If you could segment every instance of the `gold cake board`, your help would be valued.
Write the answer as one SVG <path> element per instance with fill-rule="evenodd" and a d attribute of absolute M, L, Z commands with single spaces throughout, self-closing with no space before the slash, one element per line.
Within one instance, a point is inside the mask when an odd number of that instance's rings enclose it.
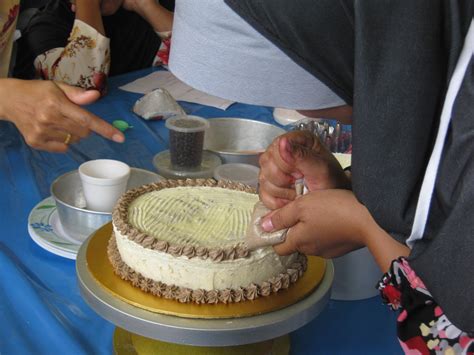
<path fill-rule="evenodd" d="M 170 300 L 155 296 L 131 285 L 128 281 L 123 280 L 115 274 L 107 256 L 107 249 L 108 241 L 112 234 L 112 223 L 110 222 L 96 231 L 90 238 L 87 248 L 86 255 L 87 266 L 91 274 L 100 287 L 119 299 L 132 305 L 152 312 L 186 318 L 214 319 L 246 317 L 261 314 L 278 310 L 295 303 L 309 295 L 319 284 L 323 278 L 326 268 L 326 261 L 318 257 L 308 257 L 308 263 L 307 270 L 299 280 L 288 289 L 279 292 L 266 297 L 261 297 L 252 301 L 224 304 L 208 304 L 180 303 L 174 300 Z"/>
<path fill-rule="evenodd" d="M 279 355 L 285 355 L 289 354 L 290 348 L 290 342 L 289 335 L 285 335 L 277 338 L 257 343 L 244 345 L 211 347 L 207 346 L 200 347 L 187 345 L 177 344 L 155 340 L 129 332 L 116 326 L 113 339 L 113 343 L 114 353 L 118 355 L 148 355 L 161 354 L 184 355 L 258 355 L 266 354 Z"/>

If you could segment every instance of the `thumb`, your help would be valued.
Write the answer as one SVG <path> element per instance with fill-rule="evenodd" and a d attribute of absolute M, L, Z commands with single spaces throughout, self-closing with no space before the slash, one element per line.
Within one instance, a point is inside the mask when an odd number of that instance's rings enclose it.
<path fill-rule="evenodd" d="M 292 227 L 299 221 L 299 217 L 297 214 L 297 209 L 294 205 L 294 202 L 291 202 L 281 208 L 271 212 L 262 218 L 261 225 L 262 229 L 266 232 L 270 232 Z"/>
<path fill-rule="evenodd" d="M 82 88 L 77 87 L 68 85 L 63 83 L 56 83 L 58 87 L 62 90 L 68 99 L 72 102 L 78 105 L 85 105 L 90 104 L 94 102 L 100 98 L 100 93 L 96 90 L 86 90 Z"/>
<path fill-rule="evenodd" d="M 290 135 L 288 135 L 288 142 L 289 146 L 288 148 L 295 160 L 305 160 L 310 156 L 314 154 L 319 154 L 323 148 L 318 138 L 312 133 L 308 131 L 295 131 Z"/>

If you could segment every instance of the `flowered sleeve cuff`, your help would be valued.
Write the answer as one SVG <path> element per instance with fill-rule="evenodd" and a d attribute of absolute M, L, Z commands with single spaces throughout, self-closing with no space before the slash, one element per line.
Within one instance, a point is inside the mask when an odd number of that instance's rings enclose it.
<path fill-rule="evenodd" d="M 162 39 L 167 39 L 171 37 L 171 33 L 173 32 L 169 31 L 162 31 L 164 32 L 155 31 L 158 36 Z"/>
<path fill-rule="evenodd" d="M 104 93 L 106 85 L 106 80 L 110 67 L 110 40 L 106 37 L 99 33 L 96 29 L 82 21 L 76 19 L 69 37 L 67 46 L 63 48 L 54 48 L 38 56 L 35 60 L 35 66 L 38 76 L 44 79 L 55 80 L 82 87 L 86 89 L 96 89 Z"/>
<path fill-rule="evenodd" d="M 169 32 L 169 36 L 166 38 L 162 38 L 162 41 L 159 49 L 156 54 L 155 58 L 153 62 L 153 66 L 166 65 L 164 66 L 168 65 L 170 49 L 171 45 L 171 32 Z"/>

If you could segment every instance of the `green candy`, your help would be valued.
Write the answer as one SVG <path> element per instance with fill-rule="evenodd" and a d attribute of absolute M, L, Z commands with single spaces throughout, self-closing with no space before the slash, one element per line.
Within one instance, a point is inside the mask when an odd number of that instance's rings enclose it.
<path fill-rule="evenodd" d="M 116 120 L 114 121 L 113 121 L 112 125 L 116 128 L 122 132 L 126 131 L 128 129 L 133 128 L 133 126 L 130 126 L 128 123 L 128 122 L 121 120 Z"/>

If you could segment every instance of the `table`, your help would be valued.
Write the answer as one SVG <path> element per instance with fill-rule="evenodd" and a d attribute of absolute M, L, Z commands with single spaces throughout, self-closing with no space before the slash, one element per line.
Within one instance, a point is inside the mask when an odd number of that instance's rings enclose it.
<path fill-rule="evenodd" d="M 76 354 L 110 354 L 112 350 L 112 334 L 115 326 L 95 314 L 81 298 L 77 284 L 74 261 L 54 255 L 40 248 L 30 239 L 27 229 L 28 214 L 37 203 L 50 195 L 49 188 L 52 181 L 61 174 L 76 169 L 85 160 L 102 158 L 119 159 L 134 167 L 153 170 L 152 159 L 155 154 L 167 148 L 167 132 L 162 121 L 145 121 L 135 116 L 130 108 L 141 95 L 122 91 L 117 87 L 157 69 L 146 69 L 109 79 L 109 95 L 87 108 L 109 122 L 118 119 L 127 120 L 134 128 L 126 132 L 127 141 L 123 144 L 112 143 L 94 135 L 82 141 L 66 154 L 54 154 L 32 150 L 26 145 L 14 126 L 0 120 L 0 209 L 1 213 L 0 250 L 0 354 L 46 354 L 51 353 Z M 384 306 L 378 296 L 370 299 L 359 301 L 330 301 L 326 309 L 313 321 L 291 334 L 292 354 L 323 354 L 368 353 L 400 354 L 401 350 L 396 339 L 395 315 Z M 181 103 L 189 114 L 207 117 L 243 117 L 273 123 L 271 108 L 240 104 L 234 104 L 225 111 L 196 104 Z"/>

